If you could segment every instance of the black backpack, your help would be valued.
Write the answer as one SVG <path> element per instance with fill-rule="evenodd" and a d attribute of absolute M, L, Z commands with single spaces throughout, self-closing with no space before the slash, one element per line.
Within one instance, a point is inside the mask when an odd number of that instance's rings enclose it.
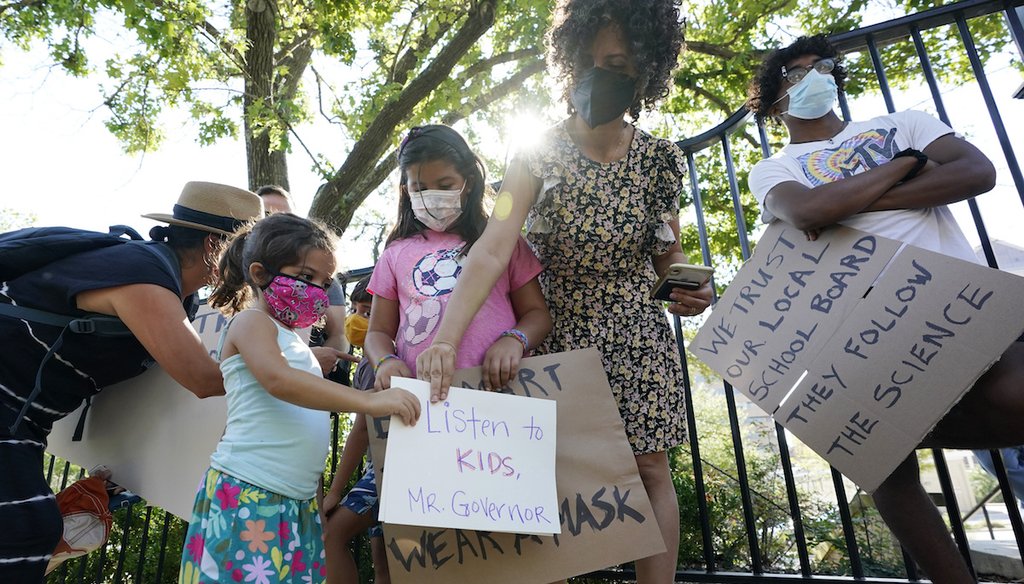
<path fill-rule="evenodd" d="M 176 277 L 181 288 L 180 273 L 174 253 L 168 246 L 147 242 L 131 227 L 116 224 L 105 233 L 66 227 L 27 228 L 0 234 L 0 282 L 6 282 L 43 267 L 54 261 L 85 252 L 121 244 L 140 244 L 162 261 Z M 46 364 L 62 344 L 64 336 L 69 331 L 74 334 L 91 334 L 103 337 L 121 337 L 133 335 L 120 319 L 110 315 L 92 314 L 73 316 L 0 302 L 0 316 L 21 319 L 62 328 L 61 332 L 42 360 L 36 374 L 34 388 L 9 431 L 15 433 L 31 405 L 41 391 L 42 373 Z M 88 398 L 72 440 L 80 440 L 84 427 L 85 415 L 92 403 Z M 194 310 L 188 310 L 190 319 L 194 316 Z"/>

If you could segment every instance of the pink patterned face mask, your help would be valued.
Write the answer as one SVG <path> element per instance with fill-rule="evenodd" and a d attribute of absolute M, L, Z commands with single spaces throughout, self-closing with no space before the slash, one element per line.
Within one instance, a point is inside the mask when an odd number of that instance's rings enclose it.
<path fill-rule="evenodd" d="M 283 274 L 271 272 L 276 275 L 263 289 L 264 298 L 271 311 L 271 315 L 285 326 L 292 328 L 305 328 L 311 326 L 324 315 L 329 305 L 328 293 L 325 288 Z"/>

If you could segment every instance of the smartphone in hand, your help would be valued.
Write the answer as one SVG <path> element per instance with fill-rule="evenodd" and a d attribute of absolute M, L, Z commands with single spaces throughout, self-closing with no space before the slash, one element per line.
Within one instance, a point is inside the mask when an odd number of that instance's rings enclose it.
<path fill-rule="evenodd" d="M 651 294 L 652 298 L 659 300 L 670 301 L 670 295 L 673 288 L 677 287 L 694 290 L 699 288 L 714 274 L 714 269 L 710 266 L 686 264 L 672 264 L 666 273 L 655 285 Z"/>

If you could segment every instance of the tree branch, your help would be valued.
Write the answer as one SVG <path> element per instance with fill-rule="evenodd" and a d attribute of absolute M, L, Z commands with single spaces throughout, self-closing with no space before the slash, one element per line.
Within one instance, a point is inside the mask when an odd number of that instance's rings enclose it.
<path fill-rule="evenodd" d="M 313 50 L 312 43 L 307 41 L 306 43 L 295 47 L 286 58 L 279 62 L 278 65 L 284 65 L 288 72 L 278 80 L 279 95 L 286 99 L 292 99 L 297 93 L 298 87 L 305 70 L 309 64 Z"/>
<path fill-rule="evenodd" d="M 223 39 L 223 35 L 220 30 L 208 21 L 204 20 L 200 22 L 196 22 L 188 19 L 183 19 L 207 38 L 211 42 L 215 44 L 235 65 L 241 71 L 245 71 L 244 63 L 245 61 L 244 55 L 240 53 L 232 46 Z M 171 14 L 175 14 L 177 10 L 175 6 L 168 5 L 164 0 L 153 0 L 155 6 Z"/>
<path fill-rule="evenodd" d="M 287 47 L 282 47 L 275 55 L 275 61 L 279 63 L 285 63 L 290 59 L 294 58 L 293 54 L 309 44 L 316 31 L 307 29 L 301 34 L 296 37 L 291 45 Z"/>
<path fill-rule="evenodd" d="M 324 111 L 323 104 L 323 91 L 322 86 L 326 84 L 333 96 L 335 106 L 339 106 L 339 101 L 333 87 L 325 80 L 315 67 L 310 66 L 310 69 L 314 74 L 317 84 L 317 96 L 318 110 L 321 116 L 328 122 L 332 124 L 342 125 L 342 120 L 337 116 L 330 116 Z"/>
<path fill-rule="evenodd" d="M 310 215 L 326 222 L 336 229 L 343 230 L 351 218 L 352 211 L 343 208 L 345 204 L 358 203 L 367 195 L 355 189 L 356 185 L 367 181 L 361 180 L 369 168 L 376 168 L 385 149 L 390 144 L 398 125 L 408 118 L 413 109 L 445 80 L 462 57 L 494 23 L 497 0 L 481 0 L 473 6 L 459 29 L 431 61 L 399 94 L 384 105 L 360 138 L 353 146 L 348 157 L 337 173 L 315 197 Z"/>
<path fill-rule="evenodd" d="M 395 50 L 387 78 L 390 83 L 394 78 L 399 59 L 402 53 L 402 49 L 406 46 L 410 33 L 420 11 L 424 7 L 421 2 L 415 6 L 410 13 L 410 17 L 403 30 L 401 38 Z"/>
<path fill-rule="evenodd" d="M 459 77 L 459 85 L 481 73 L 490 71 L 497 65 L 521 60 L 529 57 L 533 57 L 541 55 L 540 48 L 532 48 L 506 52 L 494 55 L 488 58 L 479 60 L 466 67 Z"/>
<path fill-rule="evenodd" d="M 415 45 L 408 48 L 396 62 L 389 79 L 389 83 L 396 83 L 404 85 L 410 73 L 419 61 L 418 53 L 425 51 L 434 46 L 451 28 L 458 18 L 453 18 L 450 22 L 440 22 L 434 34 L 429 34 L 429 27 L 425 27 L 423 32 L 416 41 Z"/>
<path fill-rule="evenodd" d="M 686 88 L 693 91 L 710 102 L 727 116 L 731 115 L 735 112 L 735 108 L 717 95 L 707 90 L 693 84 L 689 84 Z M 759 142 L 752 137 L 748 132 L 744 131 L 740 135 L 742 138 L 756 148 L 760 147 Z"/>
<path fill-rule="evenodd" d="M 464 106 L 450 112 L 442 117 L 442 124 L 451 125 L 476 111 L 484 109 L 522 87 L 526 80 L 545 69 L 545 63 L 541 58 L 527 64 L 508 78 L 495 86 L 485 93 L 478 96 Z"/>

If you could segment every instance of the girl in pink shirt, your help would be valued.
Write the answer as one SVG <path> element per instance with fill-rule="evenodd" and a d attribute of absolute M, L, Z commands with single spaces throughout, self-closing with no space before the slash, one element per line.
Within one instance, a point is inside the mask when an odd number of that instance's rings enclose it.
<path fill-rule="evenodd" d="M 368 287 L 374 298 L 365 348 L 376 366 L 376 388 L 389 388 L 391 376 L 415 377 L 416 356 L 430 345 L 461 272 L 461 261 L 488 221 L 482 202 L 487 187 L 484 166 L 459 133 L 443 124 L 412 128 L 399 150 L 400 181 L 398 221 L 375 268 Z M 457 368 L 482 366 L 485 385 L 489 390 L 504 387 L 516 372 L 522 356 L 544 339 L 551 329 L 550 315 L 537 279 L 542 267 L 524 239 L 520 238 L 512 259 L 462 340 Z"/>
<path fill-rule="evenodd" d="M 400 176 L 398 221 L 376 266 L 367 288 L 373 296 L 369 325 L 364 342 L 364 354 L 375 366 L 375 390 L 390 388 L 392 377 L 415 377 L 416 356 L 430 345 L 461 272 L 461 258 L 483 231 L 488 219 L 481 204 L 487 187 L 484 166 L 458 132 L 441 124 L 413 128 L 403 141 L 399 153 Z M 537 278 L 543 267 L 521 237 L 509 264 L 465 334 L 459 347 L 457 368 L 482 366 L 485 387 L 492 390 L 504 387 L 517 372 L 521 358 L 544 339 L 552 328 L 551 318 Z M 328 581 L 356 581 L 356 567 L 347 542 L 373 522 L 376 509 L 376 493 L 359 495 L 370 507 L 362 515 L 347 507 L 328 504 L 327 553 Z M 345 481 L 336 478 L 327 499 L 339 501 Z"/>

